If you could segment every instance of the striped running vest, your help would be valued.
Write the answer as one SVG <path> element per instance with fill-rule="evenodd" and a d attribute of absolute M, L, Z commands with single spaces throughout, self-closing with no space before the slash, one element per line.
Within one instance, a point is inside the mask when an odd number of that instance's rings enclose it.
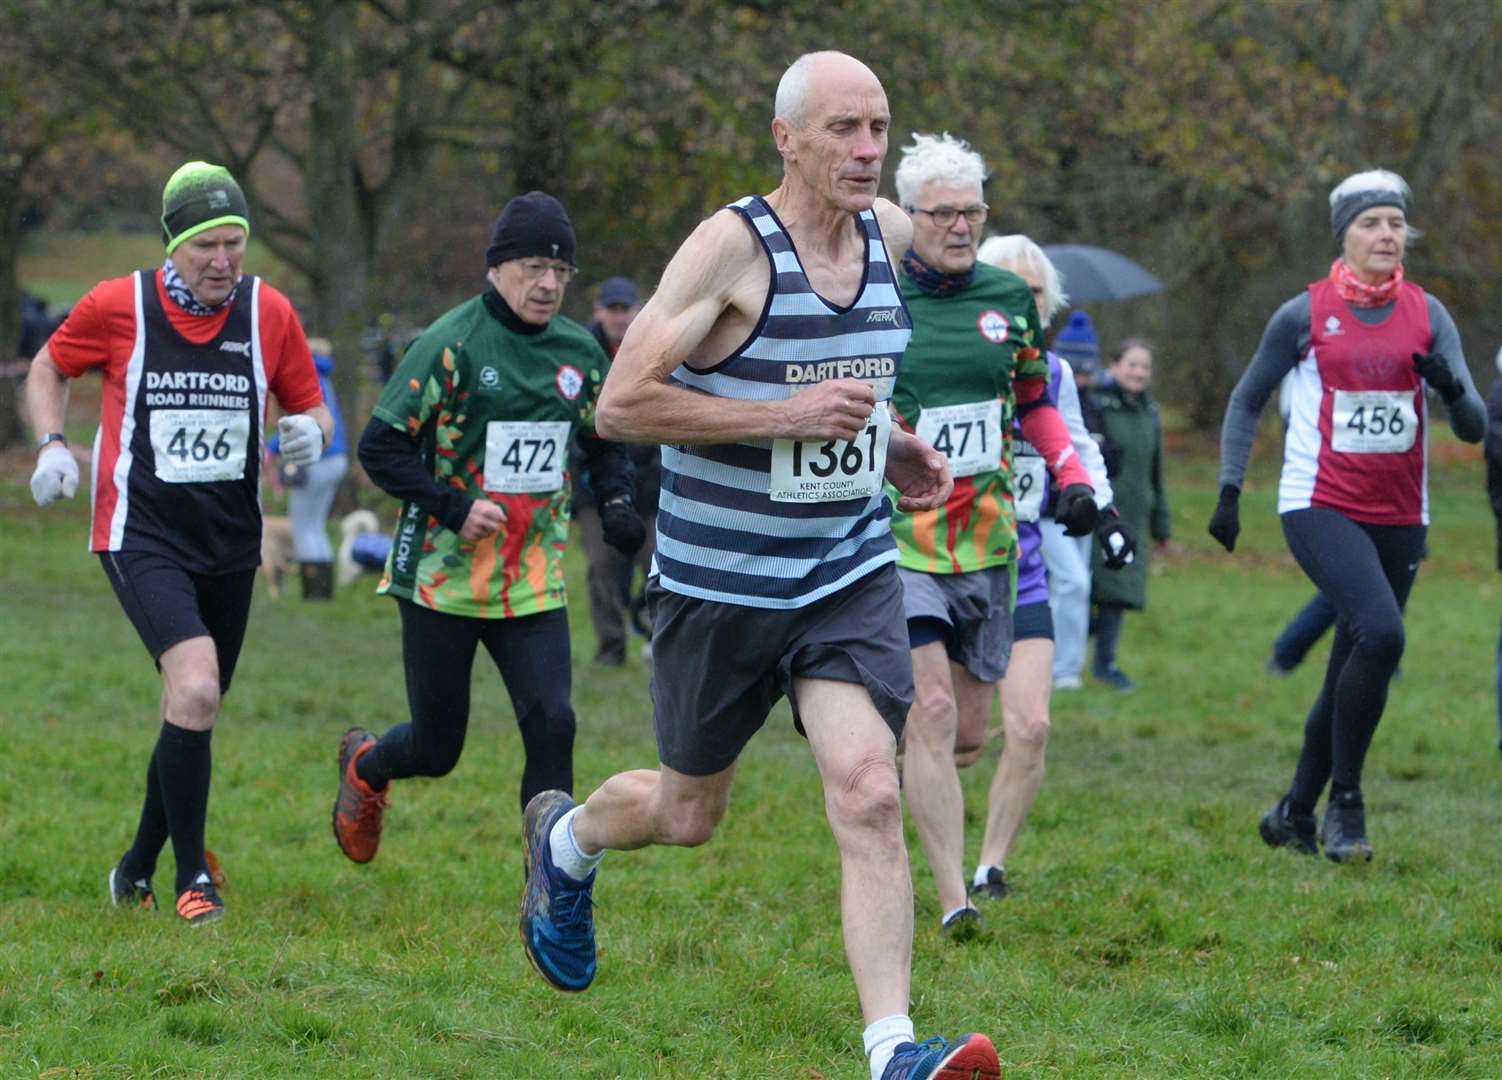
<path fill-rule="evenodd" d="M 808 470 L 818 477 L 879 467 L 884 458 L 886 406 L 913 323 L 897 286 L 873 210 L 857 215 L 866 240 L 865 270 L 860 290 L 849 307 L 835 306 L 818 295 L 807 278 L 790 237 L 765 199 L 753 195 L 730 205 L 757 235 L 771 265 L 767 302 L 750 338 L 727 358 L 709 369 L 679 368 L 669 381 L 683 389 L 736 400 L 785 400 L 799 388 L 842 377 L 860 378 L 875 387 L 879 412 L 868 431 L 849 444 L 762 440 L 710 445 L 664 445 L 655 566 L 664 589 L 697 598 L 763 608 L 791 609 L 805 606 L 897 559 L 890 528 L 891 509 L 877 476 L 872 494 L 806 502 L 788 494 L 787 468 Z"/>

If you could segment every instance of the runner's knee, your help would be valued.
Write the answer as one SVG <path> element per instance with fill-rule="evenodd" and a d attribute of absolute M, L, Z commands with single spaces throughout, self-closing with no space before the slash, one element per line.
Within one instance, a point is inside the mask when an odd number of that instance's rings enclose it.
<path fill-rule="evenodd" d="M 890 756 L 872 755 L 855 764 L 840 783 L 831 787 L 826 793 L 830 816 L 837 829 L 843 827 L 875 831 L 886 831 L 894 825 L 900 833 L 901 815 L 900 785 L 894 761 Z"/>
<path fill-rule="evenodd" d="M 1358 647 L 1378 666 L 1393 669 L 1398 666 L 1405 648 L 1405 632 L 1401 618 L 1393 619 L 1384 619 L 1372 625 L 1361 627 L 1357 632 Z"/>
<path fill-rule="evenodd" d="M 662 844 L 690 847 L 702 845 L 710 839 L 727 810 L 724 799 L 695 799 L 690 801 L 676 801 L 670 805 L 654 806 L 653 825 L 656 841 Z"/>
<path fill-rule="evenodd" d="M 165 705 L 166 719 L 177 726 L 195 730 L 204 730 L 212 726 L 216 718 L 221 698 L 218 671 L 212 667 L 206 667 L 176 676 L 172 681 L 167 692 Z"/>

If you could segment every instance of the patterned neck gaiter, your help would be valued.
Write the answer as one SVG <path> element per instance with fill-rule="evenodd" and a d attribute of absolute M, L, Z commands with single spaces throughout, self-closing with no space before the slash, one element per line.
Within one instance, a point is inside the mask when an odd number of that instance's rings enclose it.
<path fill-rule="evenodd" d="M 1331 267 L 1330 278 L 1340 298 L 1354 307 L 1366 308 L 1382 307 L 1393 302 L 1404 279 L 1404 272 L 1401 264 L 1396 267 L 1390 279 L 1378 285 L 1370 285 L 1360 280 L 1342 258 L 1336 258 Z"/>
<path fill-rule="evenodd" d="M 163 264 L 162 271 L 164 289 L 172 300 L 188 314 L 196 316 L 209 316 L 222 311 L 234 302 L 238 289 L 238 281 L 225 300 L 219 304 L 211 307 L 198 300 L 176 269 L 170 255 Z"/>
<path fill-rule="evenodd" d="M 975 275 L 974 264 L 967 271 L 960 273 L 950 273 L 931 267 L 910 247 L 902 258 L 902 269 L 920 290 L 929 295 L 948 295 L 959 291 L 971 285 Z"/>

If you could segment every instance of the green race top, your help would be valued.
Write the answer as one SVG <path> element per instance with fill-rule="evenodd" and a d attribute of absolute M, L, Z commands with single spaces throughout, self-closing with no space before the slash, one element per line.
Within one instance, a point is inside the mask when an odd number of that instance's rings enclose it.
<path fill-rule="evenodd" d="M 1031 379 L 1048 380 L 1048 369 L 1036 309 L 1029 286 L 1018 275 L 978 262 L 971 285 L 950 294 L 930 294 L 920 290 L 905 272 L 900 275 L 901 286 L 915 328 L 897 378 L 891 402 L 901 424 L 947 455 L 956 478 L 953 493 L 944 507 L 915 513 L 893 510 L 892 525 L 901 567 L 931 573 L 960 573 L 1007 565 L 1016 559 L 1016 531 L 1011 454 L 1016 382 Z M 899 493 L 888 487 L 895 508 Z"/>
<path fill-rule="evenodd" d="M 608 363 L 602 348 L 580 324 L 556 315 L 540 333 L 529 335 L 508 330 L 487 309 L 481 295 L 444 314 L 411 344 L 374 410 L 375 416 L 419 440 L 422 457 L 440 483 L 455 486 L 474 498 L 488 497 L 505 509 L 504 530 L 481 541 L 466 541 L 411 502 L 405 504 L 379 591 L 446 613 L 485 618 L 524 616 L 565 606 L 565 589 L 561 563 L 566 544 L 571 507 L 566 448 L 576 431 L 593 432 L 595 404 Z"/>

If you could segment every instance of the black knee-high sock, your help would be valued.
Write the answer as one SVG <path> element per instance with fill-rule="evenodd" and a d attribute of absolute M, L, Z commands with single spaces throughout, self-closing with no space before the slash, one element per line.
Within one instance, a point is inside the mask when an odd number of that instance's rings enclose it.
<path fill-rule="evenodd" d="M 204 856 L 204 836 L 211 771 L 211 731 L 192 731 L 164 722 L 156 753 L 162 800 L 176 860 L 176 888 L 179 893 L 189 886 L 200 873 L 207 871 Z"/>
<path fill-rule="evenodd" d="M 1118 606 L 1103 604 L 1099 606 L 1096 627 L 1096 643 L 1094 657 L 1094 670 L 1098 673 L 1104 673 L 1115 667 L 1117 650 L 1122 627 L 1124 609 Z"/>
<path fill-rule="evenodd" d="M 170 835 L 162 799 L 158 770 L 156 750 L 154 746 L 146 777 L 145 795 L 134 842 L 121 861 L 121 872 L 130 880 L 148 879 L 154 874 L 159 854 Z"/>

